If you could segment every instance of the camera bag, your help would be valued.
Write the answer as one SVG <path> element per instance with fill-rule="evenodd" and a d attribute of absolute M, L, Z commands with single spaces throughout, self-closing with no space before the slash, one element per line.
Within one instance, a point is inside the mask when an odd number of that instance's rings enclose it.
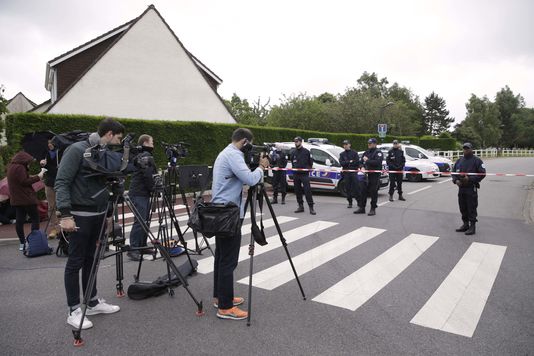
<path fill-rule="evenodd" d="M 48 246 L 47 236 L 43 231 L 39 230 L 32 230 L 26 239 L 27 243 L 26 249 L 24 251 L 24 255 L 27 257 L 35 257 L 44 255 L 48 255 L 52 254 L 53 249 Z"/>
<path fill-rule="evenodd" d="M 240 209 L 235 203 L 231 202 L 224 204 L 217 204 L 209 202 L 205 202 L 201 199 L 199 199 L 193 208 L 188 224 L 193 230 L 201 233 L 206 237 L 210 238 L 216 235 L 219 237 L 232 237 L 236 235 L 240 226 Z"/>

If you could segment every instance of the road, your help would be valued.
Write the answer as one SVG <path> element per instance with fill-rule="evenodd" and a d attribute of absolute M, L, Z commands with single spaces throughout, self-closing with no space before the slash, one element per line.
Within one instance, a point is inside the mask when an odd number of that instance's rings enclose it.
<path fill-rule="evenodd" d="M 534 237 L 533 213 L 534 179 L 527 177 L 497 177 L 487 176 L 479 193 L 479 221 L 475 237 L 454 232 L 461 223 L 456 202 L 457 188 L 446 178 L 416 183 L 404 183 L 406 202 L 387 202 L 386 192 L 381 192 L 376 216 L 354 215 L 343 198 L 330 194 L 315 194 L 317 215 L 294 214 L 295 202 L 293 194 L 288 196 L 288 204 L 274 206 L 307 298 L 303 301 L 274 228 L 267 222 L 266 236 L 271 237 L 267 246 L 257 248 L 254 264 L 252 326 L 247 327 L 245 322 L 218 320 L 211 305 L 212 268 L 208 251 L 194 258 L 200 261 L 199 271 L 189 279 L 192 292 L 205 303 L 206 316 L 195 317 L 195 306 L 183 288 L 177 288 L 174 298 L 167 295 L 141 301 L 115 298 L 115 265 L 111 259 L 103 261 L 99 275 L 99 295 L 123 308 L 118 314 L 91 317 L 95 327 L 82 333 L 87 344 L 78 350 L 73 347 L 70 329 L 65 322 L 67 314 L 63 284 L 64 259 L 54 255 L 30 259 L 20 256 L 16 242 L 3 242 L 0 246 L 0 346 L 4 355 L 71 353 L 97 355 L 148 354 L 227 355 L 372 355 L 426 354 L 445 355 L 517 355 L 534 354 Z M 534 158 L 508 158 L 486 160 L 487 172 L 534 173 Z M 246 296 L 249 261 L 245 252 L 235 274 L 237 295 Z M 144 262 L 142 280 L 151 280 L 165 273 L 165 266 L 161 260 Z M 131 283 L 137 264 L 125 262 L 126 285 Z M 250 239 L 247 233 L 242 242 L 244 252 Z M 175 259 L 178 264 L 186 260 L 183 256 Z"/>

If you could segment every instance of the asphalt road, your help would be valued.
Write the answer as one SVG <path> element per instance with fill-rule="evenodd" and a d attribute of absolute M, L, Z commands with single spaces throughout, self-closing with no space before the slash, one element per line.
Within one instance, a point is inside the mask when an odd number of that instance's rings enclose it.
<path fill-rule="evenodd" d="M 403 183 L 407 202 L 388 202 L 385 192 L 380 193 L 377 215 L 373 217 L 352 214 L 343 198 L 330 194 L 315 194 L 317 215 L 294 214 L 295 203 L 293 195 L 288 196 L 288 204 L 274 206 L 283 230 L 307 298 L 303 301 L 282 248 L 276 246 L 276 235 L 266 247 L 257 247 L 254 268 L 252 324 L 249 328 L 244 321 L 225 321 L 217 319 L 210 301 L 212 281 L 207 252 L 197 257 L 203 269 L 189 279 L 192 292 L 205 303 L 206 316 L 195 317 L 195 305 L 183 288 L 177 288 L 174 298 L 166 295 L 141 301 L 115 298 L 115 265 L 111 259 L 103 261 L 99 275 L 99 296 L 122 307 L 118 314 L 92 316 L 93 328 L 83 332 L 85 347 L 73 348 L 70 328 L 66 323 L 67 312 L 63 283 L 64 259 L 52 256 L 29 259 L 19 255 L 16 242 L 3 242 L 0 248 L 0 353 L 4 355 L 39 354 L 79 354 L 102 355 L 140 354 L 231 355 L 365 355 L 369 354 L 510 355 L 534 354 L 534 244 L 533 211 L 534 179 L 526 177 L 488 177 L 479 192 L 479 221 L 476 235 L 469 237 L 453 230 L 461 224 L 456 201 L 457 188 L 445 178 L 417 183 Z M 486 160 L 487 172 L 534 173 L 534 158 L 508 158 Z M 142 280 L 150 280 L 165 273 L 165 264 L 158 260 L 144 262 Z M 237 295 L 246 296 L 248 286 L 238 281 L 248 276 L 249 259 L 241 261 L 235 273 Z M 137 264 L 125 262 L 126 285 L 131 283 Z M 266 229 L 266 236 L 275 236 L 275 228 Z M 248 243 L 249 235 L 243 235 L 242 246 Z M 179 257 L 174 260 L 180 265 L 186 258 Z"/>

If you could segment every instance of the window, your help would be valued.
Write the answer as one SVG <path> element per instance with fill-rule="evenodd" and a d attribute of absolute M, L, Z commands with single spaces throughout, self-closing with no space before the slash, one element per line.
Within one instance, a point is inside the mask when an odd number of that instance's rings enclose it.
<path fill-rule="evenodd" d="M 415 149 L 410 147 L 406 147 L 405 150 L 407 155 L 413 158 L 420 158 L 420 157 L 419 156 L 420 152 L 422 154 L 421 152 Z M 423 155 L 421 158 L 427 158 L 427 157 Z"/>
<path fill-rule="evenodd" d="M 335 162 L 331 156 L 327 153 L 323 151 L 316 149 L 311 149 L 310 153 L 311 153 L 313 161 L 318 164 L 325 165 L 326 165 L 326 159 L 330 160 L 333 165 Z"/>

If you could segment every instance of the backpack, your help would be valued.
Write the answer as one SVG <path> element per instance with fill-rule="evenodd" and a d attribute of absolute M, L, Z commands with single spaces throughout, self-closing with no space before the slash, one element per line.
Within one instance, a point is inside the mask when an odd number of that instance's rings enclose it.
<path fill-rule="evenodd" d="M 51 140 L 53 144 L 58 150 L 58 152 L 63 152 L 67 147 L 76 142 L 84 141 L 88 140 L 91 133 L 80 130 L 76 130 L 64 133 L 55 135 Z"/>
<path fill-rule="evenodd" d="M 35 257 L 44 255 L 48 255 L 52 254 L 53 248 L 49 247 L 46 235 L 43 231 L 39 230 L 32 230 L 30 234 L 26 238 L 27 242 L 27 246 L 23 253 L 27 257 Z"/>

